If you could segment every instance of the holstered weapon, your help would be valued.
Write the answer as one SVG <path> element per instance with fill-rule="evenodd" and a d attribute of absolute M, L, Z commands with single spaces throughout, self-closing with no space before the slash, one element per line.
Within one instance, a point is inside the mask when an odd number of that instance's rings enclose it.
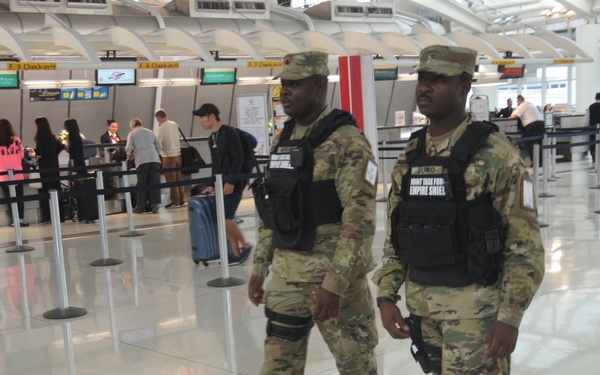
<path fill-rule="evenodd" d="M 418 362 L 425 374 L 428 374 L 432 372 L 431 362 L 427 353 L 425 349 L 425 344 L 422 336 L 421 325 L 421 316 L 416 316 L 411 314 L 409 317 L 404 319 L 408 325 L 410 330 L 409 332 L 410 336 L 412 342 L 410 347 L 411 353 L 416 362 Z"/>

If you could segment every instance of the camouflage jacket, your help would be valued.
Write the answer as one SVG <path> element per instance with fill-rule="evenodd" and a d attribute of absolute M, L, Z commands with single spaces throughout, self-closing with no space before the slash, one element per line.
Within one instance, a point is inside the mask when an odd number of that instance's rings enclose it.
<path fill-rule="evenodd" d="M 496 132 L 491 134 L 471 161 L 464 174 L 468 201 L 481 194 L 490 193 L 493 200 L 493 205 L 500 214 L 507 230 L 501 275 L 495 285 L 487 286 L 473 284 L 463 287 L 425 286 L 407 280 L 405 287 L 407 308 L 417 315 L 446 319 L 461 319 L 497 317 L 499 321 L 518 327 L 525 310 L 529 305 L 543 278 L 544 270 L 544 251 L 537 221 L 537 213 L 534 193 L 523 188 L 532 185 L 523 181 L 530 179 L 517 147 L 502 133 Z M 384 262 L 382 268 L 374 273 L 373 282 L 379 286 L 378 296 L 398 300 L 397 293 L 401 285 L 406 281 L 407 265 L 399 261 L 395 254 L 391 240 L 390 214 L 401 200 L 400 193 L 402 177 L 408 169 L 404 150 L 399 156 L 392 173 L 392 185 L 388 200 L 387 234 L 384 246 Z M 467 126 L 476 120 L 471 115 L 448 137 L 436 146 L 428 133 L 425 148 L 428 155 L 449 156 L 451 148 L 464 132 Z M 416 139 L 408 143 L 405 151 L 413 149 L 416 145 Z"/>
<path fill-rule="evenodd" d="M 272 247 L 272 231 L 265 228 L 261 221 L 259 228 L 259 238 L 254 259 L 253 275 L 266 277 L 270 265 L 273 273 L 291 282 L 320 283 L 322 287 L 333 293 L 341 295 L 351 281 L 359 277 L 363 277 L 374 268 L 371 249 L 376 225 L 375 198 L 376 188 L 367 182 L 365 176 L 369 162 L 374 162 L 373 154 L 368 141 L 356 126 L 341 126 L 325 141 L 314 149 L 315 164 L 312 181 L 319 181 L 333 178 L 343 208 L 342 223 L 320 225 L 317 229 L 316 240 L 312 251 L 304 252 L 276 248 Z M 324 117 L 332 111 L 327 107 L 316 121 L 309 128 L 305 136 Z M 274 146 L 280 138 L 275 137 Z"/>

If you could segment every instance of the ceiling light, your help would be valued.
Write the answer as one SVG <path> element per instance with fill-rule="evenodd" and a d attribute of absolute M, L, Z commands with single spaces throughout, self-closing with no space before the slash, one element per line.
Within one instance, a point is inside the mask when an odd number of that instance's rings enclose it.
<path fill-rule="evenodd" d="M 409 73 L 400 73 L 402 74 L 398 74 L 398 81 L 416 81 L 418 77 L 418 75 Z"/>
<path fill-rule="evenodd" d="M 94 87 L 95 85 L 95 81 L 93 80 L 81 79 L 73 79 L 71 80 L 61 80 L 60 83 L 60 87 L 63 88 L 85 88 Z"/>
<path fill-rule="evenodd" d="M 200 84 L 201 80 L 202 79 L 196 78 L 171 78 L 169 81 L 169 86 L 196 86 Z"/>
<path fill-rule="evenodd" d="M 60 81 L 54 80 L 25 80 L 21 82 L 22 87 L 28 89 L 40 89 L 59 88 L 61 84 Z"/>
<path fill-rule="evenodd" d="M 170 81 L 169 79 L 161 78 L 145 78 L 143 79 L 138 79 L 138 86 L 141 87 L 157 87 L 168 86 Z"/>
<path fill-rule="evenodd" d="M 490 82 L 474 83 L 470 86 L 473 87 L 488 87 L 499 86 L 508 85 L 508 82 L 504 82 L 501 81 L 497 82 Z"/>

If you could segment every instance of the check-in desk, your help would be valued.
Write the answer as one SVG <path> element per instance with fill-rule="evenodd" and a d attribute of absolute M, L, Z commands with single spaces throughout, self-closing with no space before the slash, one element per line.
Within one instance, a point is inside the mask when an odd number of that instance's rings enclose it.
<path fill-rule="evenodd" d="M 519 131 L 518 128 L 518 119 L 500 118 L 492 118 L 491 121 L 492 122 L 498 126 L 500 131 L 503 133 L 515 133 Z M 518 137 L 518 135 L 511 135 L 511 137 Z"/>
<path fill-rule="evenodd" d="M 111 153 L 115 148 L 115 146 L 124 147 L 126 143 L 124 140 L 115 145 L 101 144 L 96 144 L 98 157 L 90 158 L 89 161 L 89 165 L 94 165 L 107 163 L 115 163 L 111 161 Z M 123 193 L 116 194 L 105 195 L 105 210 L 106 214 L 111 214 L 125 212 L 125 197 Z M 122 179 L 116 176 L 104 176 L 103 180 L 105 189 L 108 189 L 124 187 Z M 113 172 L 121 170 L 120 166 L 101 170 L 104 172 Z"/>
<path fill-rule="evenodd" d="M 566 129 L 584 127 L 584 114 L 571 114 L 553 113 L 553 122 L 555 131 L 559 132 Z M 578 146 L 567 148 L 557 148 L 557 155 L 563 155 L 566 161 L 577 161 L 585 157 L 589 149 L 589 145 L 582 146 Z M 573 143 L 588 142 L 590 139 L 589 135 L 579 135 L 581 136 L 565 137 L 560 137 L 556 139 L 557 144 L 564 143 Z"/>

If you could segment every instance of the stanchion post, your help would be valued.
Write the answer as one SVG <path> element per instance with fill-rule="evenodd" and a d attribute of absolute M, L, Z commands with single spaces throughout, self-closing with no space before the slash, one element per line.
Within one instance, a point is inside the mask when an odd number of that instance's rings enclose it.
<path fill-rule="evenodd" d="M 58 286 L 59 292 L 60 307 L 48 311 L 42 314 L 45 319 L 66 319 L 81 316 L 87 314 L 86 309 L 78 307 L 72 307 L 68 306 L 68 300 L 63 249 L 62 240 L 62 234 L 60 224 L 60 219 L 58 197 L 58 191 L 54 189 L 50 191 L 50 209 L 53 238 Z"/>
<path fill-rule="evenodd" d="M 218 231 L 219 246 L 221 261 L 221 269 L 222 277 L 207 282 L 207 286 L 218 287 L 226 287 L 240 285 L 244 284 L 244 280 L 236 278 L 230 277 L 229 272 L 227 237 L 225 227 L 224 199 L 223 188 L 222 174 L 217 174 L 215 184 L 215 194 Z"/>
<path fill-rule="evenodd" d="M 23 312 L 25 320 L 26 329 L 31 329 L 31 320 L 29 295 L 28 291 L 27 280 L 27 269 L 25 261 L 24 254 L 18 254 L 19 260 L 20 277 L 21 289 L 22 293 L 21 296 L 23 308 Z"/>
<path fill-rule="evenodd" d="M 533 178 L 534 192 L 537 197 L 539 194 L 539 152 L 540 146 L 537 142 L 533 147 Z"/>
<path fill-rule="evenodd" d="M 600 148 L 600 143 L 596 143 L 594 146 L 595 148 L 595 154 L 594 158 L 596 171 L 600 176 L 600 161 L 598 157 L 599 156 Z M 600 124 L 597 124 L 597 132 L 595 137 L 595 141 L 598 142 L 600 141 Z"/>
<path fill-rule="evenodd" d="M 596 185 L 589 188 L 592 189 L 600 189 L 600 157 L 599 159 L 600 144 L 597 143 L 594 145 L 595 149 L 595 163 L 596 181 Z M 598 141 L 599 134 L 596 134 L 596 141 Z M 597 130 L 600 128 L 600 124 L 597 125 Z M 599 210 L 594 212 L 599 213 L 600 210 Z"/>
<path fill-rule="evenodd" d="M 15 238 L 16 246 L 6 249 L 7 253 L 20 252 L 31 251 L 35 249 L 31 246 L 23 245 L 22 238 L 20 223 L 20 216 L 18 210 L 18 206 L 17 202 L 11 202 L 11 211 L 12 215 L 15 234 Z M 9 195 L 12 199 L 16 197 L 16 186 L 11 184 L 9 187 Z M 10 169 L 7 172 L 9 181 L 14 181 L 14 170 Z"/>
<path fill-rule="evenodd" d="M 126 232 L 119 235 L 121 237 L 133 237 L 142 236 L 146 234 L 140 231 L 136 231 L 134 225 L 133 213 L 133 209 L 131 199 L 131 194 L 128 190 L 124 194 L 125 196 L 126 210 L 128 218 L 128 222 L 129 230 Z M 130 186 L 128 176 L 128 175 L 121 175 L 123 187 L 127 188 Z M 127 162 L 123 160 L 121 167 L 121 171 L 126 172 L 127 170 Z"/>
<path fill-rule="evenodd" d="M 541 197 L 539 198 L 552 197 L 556 195 L 548 193 L 548 185 L 550 164 L 549 155 L 549 148 L 547 148 L 549 144 L 547 133 L 544 133 L 542 141 L 542 145 L 543 147 L 542 151 L 543 161 L 542 160 L 543 176 L 542 181 L 543 191 L 537 196 Z"/>
<path fill-rule="evenodd" d="M 102 251 L 103 258 L 91 262 L 90 266 L 110 266 L 120 264 L 124 261 L 118 259 L 109 257 L 108 242 L 106 220 L 106 215 L 104 194 L 102 193 L 97 195 L 97 199 L 99 218 L 100 231 Z M 98 191 L 102 191 L 104 189 L 103 176 L 102 170 L 97 170 L 96 173 L 96 187 Z"/>
<path fill-rule="evenodd" d="M 551 145 L 553 146 L 550 150 L 551 170 L 550 177 L 551 181 L 555 181 L 561 178 L 556 175 L 556 170 L 557 148 L 556 149 L 557 142 L 557 137 L 552 136 L 551 141 Z M 554 134 L 555 130 L 553 127 L 550 131 Z M 570 148 L 569 151 L 570 153 Z"/>
<path fill-rule="evenodd" d="M 539 152 L 540 146 L 537 142 L 533 147 L 533 183 L 534 195 L 537 202 L 539 195 L 538 189 L 539 187 Z M 550 225 L 538 219 L 538 227 L 546 227 Z M 537 205 L 536 203 L 536 207 L 538 207 Z"/>
<path fill-rule="evenodd" d="M 381 202 L 387 201 L 386 195 L 387 189 L 387 174 L 388 176 L 387 170 L 386 159 L 387 155 L 386 148 L 386 142 L 384 139 L 382 142 L 382 159 L 381 163 L 382 167 L 382 175 L 383 173 L 382 180 L 382 196 L 376 201 Z"/>

